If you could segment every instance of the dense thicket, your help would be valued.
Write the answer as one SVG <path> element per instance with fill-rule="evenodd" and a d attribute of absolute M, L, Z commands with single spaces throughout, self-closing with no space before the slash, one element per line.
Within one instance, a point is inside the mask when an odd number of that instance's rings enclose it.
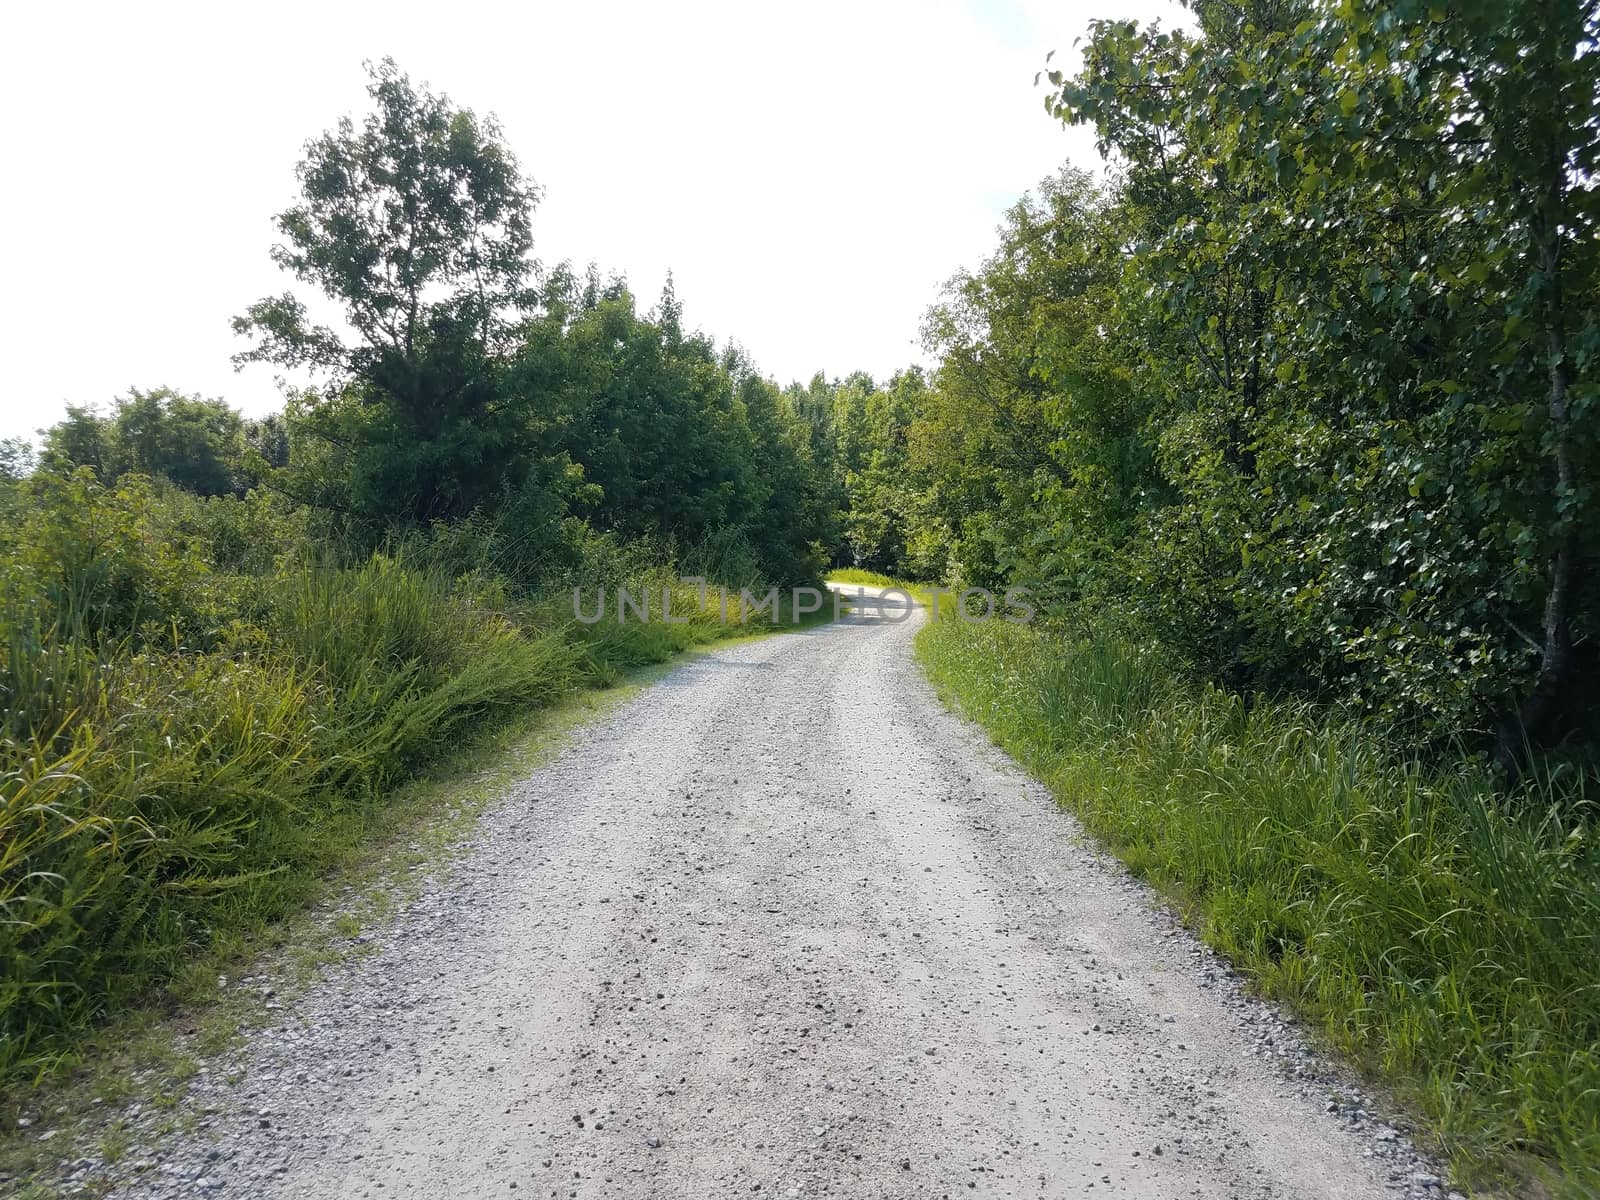
<path fill-rule="evenodd" d="M 1049 109 L 1067 122 L 1092 126 L 1114 168 L 1109 185 L 1067 170 L 1009 212 L 995 255 L 952 283 L 926 328 L 941 365 L 905 410 L 884 393 L 866 452 L 848 462 L 854 551 L 878 569 L 1033 584 L 1060 612 L 1113 614 L 1181 653 L 1198 673 L 1237 689 L 1356 694 L 1413 745 L 1463 738 L 1515 769 L 1522 744 L 1582 746 L 1594 740 L 1596 493 L 1597 105 L 1600 77 L 1596 5 L 1566 2 L 1326 4 L 1196 2 L 1194 29 L 1166 31 L 1114 20 L 1092 24 L 1078 75 L 1050 74 Z"/>

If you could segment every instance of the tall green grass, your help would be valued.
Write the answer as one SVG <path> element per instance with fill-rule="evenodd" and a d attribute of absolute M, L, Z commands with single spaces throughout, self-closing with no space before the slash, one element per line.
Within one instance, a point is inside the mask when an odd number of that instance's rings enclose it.
<path fill-rule="evenodd" d="M 997 622 L 932 624 L 919 635 L 919 652 L 932 679 L 1129 865 L 1178 898 L 1210 941 L 1272 994 L 1305 1011 L 1344 1050 L 1390 1079 L 1424 1113 L 1463 1178 L 1541 1180 L 1560 1195 L 1600 1193 L 1600 850 L 1594 845 L 1594 808 L 1578 779 L 1539 782 L 1515 797 L 1501 797 L 1486 769 L 1466 759 L 1428 767 L 1397 756 L 1365 725 L 1298 703 L 1245 703 L 1236 696 L 1179 682 L 1156 650 L 1104 637 L 1069 638 Z"/>
<path fill-rule="evenodd" d="M 624 569 L 634 590 L 670 588 L 683 624 L 609 620 L 580 625 L 565 588 L 532 592 L 480 571 L 450 574 L 458 543 L 431 561 L 427 539 L 409 538 L 397 554 L 352 555 L 307 535 L 304 515 L 267 499 L 201 501 L 134 482 L 111 492 L 82 477 L 36 480 L 30 516 L 0 533 L 0 1088 L 39 1077 L 73 1061 L 85 1032 L 126 1005 L 149 1003 L 218 941 L 283 915 L 313 895 L 320 877 L 372 822 L 395 786 L 472 738 L 581 686 L 613 683 L 630 667 L 664 660 L 691 645 L 768 627 L 766 620 L 726 621 L 657 556 L 653 564 L 601 537 L 594 563 L 568 566 L 614 587 Z"/>

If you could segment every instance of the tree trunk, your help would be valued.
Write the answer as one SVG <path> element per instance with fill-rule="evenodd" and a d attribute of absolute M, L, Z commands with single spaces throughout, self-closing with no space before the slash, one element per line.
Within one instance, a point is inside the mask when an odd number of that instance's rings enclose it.
<path fill-rule="evenodd" d="M 1571 615 L 1575 603 L 1577 543 L 1577 526 L 1563 510 L 1565 499 L 1573 494 L 1576 482 L 1572 451 L 1568 397 L 1568 368 L 1564 324 L 1564 298 L 1561 275 L 1560 222 L 1562 183 L 1556 177 L 1535 226 L 1543 282 L 1548 368 L 1548 414 L 1553 438 L 1552 455 L 1555 478 L 1555 541 L 1548 569 L 1548 587 L 1542 619 L 1540 668 L 1532 690 L 1502 724 L 1497 738 L 1496 757 L 1514 783 L 1519 778 L 1526 748 L 1542 743 L 1553 717 L 1560 712 L 1572 671 Z"/>

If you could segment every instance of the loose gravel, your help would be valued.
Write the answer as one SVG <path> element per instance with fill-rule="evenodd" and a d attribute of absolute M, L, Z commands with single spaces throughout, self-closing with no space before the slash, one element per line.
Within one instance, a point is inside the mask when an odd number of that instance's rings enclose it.
<path fill-rule="evenodd" d="M 207 1196 L 293 1197 L 1440 1197 L 1442 1174 L 1356 1085 L 1315 1055 L 1277 1010 L 1245 995 L 1233 974 L 972 727 L 940 707 L 909 653 L 919 615 L 867 610 L 827 626 L 727 648 L 690 661 L 606 717 L 485 813 L 460 858 L 371 938 L 374 951 L 335 966 L 230 1058 L 208 1063 L 180 1105 L 193 1129 L 158 1138 L 155 1114 L 130 1110 L 131 1148 L 113 1164 L 91 1156 L 66 1165 L 78 1187 L 109 1178 L 128 1200 Z"/>

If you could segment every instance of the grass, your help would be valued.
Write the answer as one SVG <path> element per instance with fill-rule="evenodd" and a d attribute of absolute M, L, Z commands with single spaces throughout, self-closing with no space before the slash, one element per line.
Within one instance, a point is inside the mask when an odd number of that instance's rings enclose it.
<path fill-rule="evenodd" d="M 1172 896 L 1204 935 L 1270 995 L 1301 1011 L 1358 1063 L 1387 1079 L 1423 1116 L 1461 1181 L 1575 1198 L 1600 1194 L 1600 851 L 1594 846 L 1593 807 L 1576 785 L 1541 784 L 1510 800 L 1498 796 L 1488 772 L 1468 760 L 1430 767 L 1398 757 L 1364 725 L 1297 703 L 1245 704 L 1236 696 L 1179 682 L 1156 650 L 1105 639 L 1069 638 L 1015 625 L 946 620 L 920 633 L 917 652 L 940 693 L 978 722 L 1130 867 Z"/>
<path fill-rule="evenodd" d="M 265 1005 L 269 981 L 277 1003 L 286 1004 L 333 962 L 365 951 L 357 935 L 377 927 L 461 850 L 482 809 L 569 743 L 574 734 L 668 672 L 686 657 L 831 619 L 827 607 L 793 624 L 786 610 L 769 626 L 704 625 L 697 634 L 648 635 L 641 661 L 561 695 L 548 705 L 483 730 L 394 789 L 358 823 L 328 830 L 321 873 L 309 880 L 294 909 L 217 929 L 207 945 L 196 948 L 179 972 L 130 1010 L 76 1032 L 71 1056 L 58 1069 L 0 1097 L 0 1183 L 22 1187 L 22 1196 L 53 1196 L 52 1172 L 58 1162 L 88 1153 L 110 1165 L 164 1133 L 159 1118 L 134 1130 L 118 1114 L 137 1101 L 148 1114 L 173 1108 L 203 1060 L 226 1073 L 250 1028 L 275 1018 Z M 38 1143 L 33 1136 L 46 1127 L 59 1131 L 49 1143 Z M 18 1117 L 32 1118 L 32 1128 L 18 1129 Z"/>
<path fill-rule="evenodd" d="M 675 619 L 577 621 L 570 592 L 519 592 L 491 573 L 451 573 L 426 557 L 378 554 L 325 562 L 327 548 L 264 500 L 205 506 L 137 484 L 109 491 L 80 476 L 42 481 L 34 506 L 0 530 L 0 1030 L 0 1095 L 58 1076 L 82 1062 L 102 1021 L 122 1010 L 188 1002 L 205 990 L 208 965 L 309 903 L 326 879 L 384 828 L 400 788 L 462 747 L 586 687 L 617 683 L 630 671 L 702 644 L 787 623 L 787 613 L 726 619 L 664 564 L 634 571 L 634 589 L 670 590 Z M 251 563 L 218 549 L 217 517 L 236 518 L 249 508 Z"/>

